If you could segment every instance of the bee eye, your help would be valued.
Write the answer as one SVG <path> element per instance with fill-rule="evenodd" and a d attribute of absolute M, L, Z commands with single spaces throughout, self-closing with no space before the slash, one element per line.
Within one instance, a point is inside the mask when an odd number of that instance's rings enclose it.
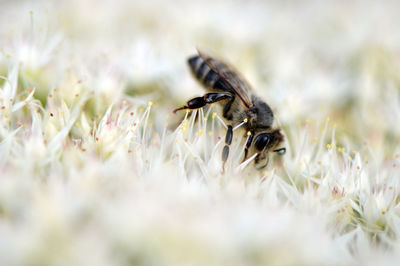
<path fill-rule="evenodd" d="M 270 140 L 268 135 L 266 134 L 268 133 L 264 133 L 257 136 L 254 142 L 255 148 L 259 151 L 261 151 L 266 147 Z"/>

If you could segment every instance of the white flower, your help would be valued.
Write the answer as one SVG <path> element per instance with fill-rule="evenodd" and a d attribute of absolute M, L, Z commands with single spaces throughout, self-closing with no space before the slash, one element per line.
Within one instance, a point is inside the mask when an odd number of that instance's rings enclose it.
<path fill-rule="evenodd" d="M 73 1 L 52 3 L 44 1 L 39 7 L 23 1 L 6 3 L 0 23 L 0 265 L 7 265 L 142 265 L 350 265 L 395 264 L 400 257 L 399 246 L 400 223 L 398 170 L 400 166 L 399 137 L 398 45 L 399 33 L 396 27 L 398 8 L 394 3 L 356 3 L 350 6 L 334 2 L 316 5 L 312 1 L 303 5 L 259 2 L 191 1 L 167 4 L 159 0 L 143 2 L 121 0 L 117 4 L 106 1 Z M 253 165 L 254 156 L 242 163 L 246 135 L 242 127 L 235 128 L 229 158 L 222 173 L 221 151 L 223 147 L 226 127 L 219 106 L 173 115 L 170 111 L 189 97 L 204 93 L 190 75 L 184 59 L 195 51 L 196 46 L 209 50 L 232 64 L 247 77 L 255 92 L 267 100 L 275 112 L 275 126 L 281 127 L 285 135 L 286 156 L 272 156 L 267 169 L 258 172 Z"/>

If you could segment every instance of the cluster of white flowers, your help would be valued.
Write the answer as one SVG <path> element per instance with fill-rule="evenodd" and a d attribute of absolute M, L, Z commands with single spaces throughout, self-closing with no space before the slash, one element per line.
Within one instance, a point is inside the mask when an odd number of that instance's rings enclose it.
<path fill-rule="evenodd" d="M 0 265 L 338 265 L 395 265 L 400 258 L 400 198 L 399 193 L 400 141 L 400 75 L 399 22 L 397 1 L 382 3 L 348 2 L 280 2 L 180 1 L 168 3 L 161 1 L 74 1 L 20 1 L 4 4 L 0 27 Z M 171 111 L 191 97 L 204 93 L 190 75 L 185 63 L 187 57 L 195 52 L 196 46 L 216 52 L 243 72 L 258 94 L 265 98 L 275 112 L 275 126 L 281 127 L 285 135 L 286 155 L 272 157 L 267 168 L 259 172 L 253 167 L 252 158 L 242 163 L 246 133 L 239 127 L 235 129 L 230 156 L 222 173 L 221 153 L 226 126 L 221 118 L 219 106 L 174 115 Z"/>

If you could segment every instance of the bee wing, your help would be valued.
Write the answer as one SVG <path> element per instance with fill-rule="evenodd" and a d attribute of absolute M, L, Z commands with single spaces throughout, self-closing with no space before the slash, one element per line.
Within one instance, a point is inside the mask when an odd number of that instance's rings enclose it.
<path fill-rule="evenodd" d="M 209 56 L 198 50 L 198 54 L 209 67 L 218 75 L 226 81 L 232 91 L 239 96 L 239 97 L 247 108 L 252 107 L 253 105 L 250 99 L 249 92 L 251 88 L 241 76 L 232 68 L 226 64 Z"/>

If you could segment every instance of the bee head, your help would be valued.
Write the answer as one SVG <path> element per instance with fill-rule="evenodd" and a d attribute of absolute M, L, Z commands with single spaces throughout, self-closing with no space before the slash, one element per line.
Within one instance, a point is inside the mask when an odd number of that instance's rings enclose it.
<path fill-rule="evenodd" d="M 258 154 L 255 159 L 255 162 L 257 169 L 261 169 L 268 165 L 269 158 L 268 153 L 272 151 L 278 154 L 282 155 L 286 152 L 286 148 L 280 147 L 284 140 L 284 137 L 278 128 L 276 130 L 269 132 L 265 132 L 260 134 L 255 137 L 254 142 L 254 146 L 255 150 Z"/>

